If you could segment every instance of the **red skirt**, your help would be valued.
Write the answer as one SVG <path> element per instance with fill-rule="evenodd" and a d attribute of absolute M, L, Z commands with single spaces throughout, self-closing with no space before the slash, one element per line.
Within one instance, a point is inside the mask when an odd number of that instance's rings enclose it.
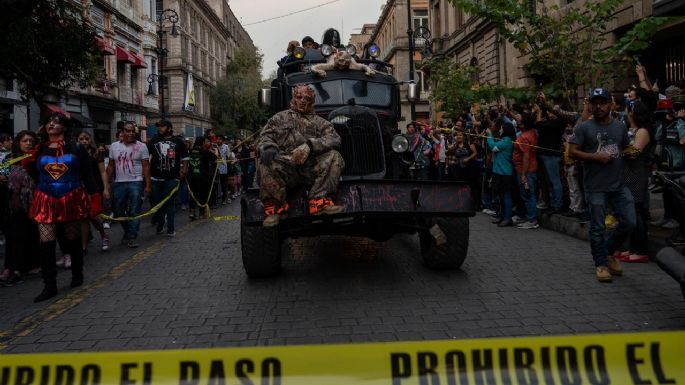
<path fill-rule="evenodd" d="M 102 195 L 98 192 L 95 193 L 89 196 L 90 200 L 90 217 L 93 218 L 98 216 L 103 212 Z"/>
<path fill-rule="evenodd" d="M 60 198 L 56 198 L 48 195 L 38 189 L 34 190 L 34 194 L 29 213 L 30 218 L 39 223 L 59 223 L 77 221 L 89 218 L 90 210 L 90 200 L 88 195 L 83 188 L 79 188 L 72 191 Z"/>

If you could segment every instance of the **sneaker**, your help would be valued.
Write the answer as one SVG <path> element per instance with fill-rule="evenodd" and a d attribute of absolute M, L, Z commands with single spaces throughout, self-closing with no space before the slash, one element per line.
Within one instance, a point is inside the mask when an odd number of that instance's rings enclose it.
<path fill-rule="evenodd" d="M 160 235 L 164 233 L 164 228 L 165 222 L 164 220 L 157 222 L 156 233 L 158 235 Z"/>
<path fill-rule="evenodd" d="M 128 239 L 126 243 L 127 247 L 132 248 L 138 248 L 140 245 L 137 241 L 136 239 Z"/>
<path fill-rule="evenodd" d="M 528 221 L 521 223 L 517 225 L 517 228 L 526 229 L 535 229 L 539 228 L 539 224 L 537 220 L 533 221 Z"/>
<path fill-rule="evenodd" d="M 170 232 L 168 232 L 166 233 L 166 237 L 168 237 L 172 238 L 176 236 L 176 232 L 174 231 Z"/>
<path fill-rule="evenodd" d="M 72 264 L 71 260 L 71 256 L 69 255 L 65 255 L 64 258 L 64 268 L 66 269 L 70 269 Z"/>
<path fill-rule="evenodd" d="M 63 256 L 56 260 L 56 266 L 61 267 L 63 267 L 65 263 L 65 260 L 67 257 L 70 258 L 70 255 L 68 254 L 63 255 Z"/>
<path fill-rule="evenodd" d="M 677 235 L 666 239 L 666 243 L 670 246 L 674 247 L 678 247 L 685 246 L 685 238 L 679 235 Z"/>
<path fill-rule="evenodd" d="M 263 227 L 272 227 L 278 225 L 279 221 L 286 218 L 289 208 L 289 204 L 285 202 L 285 204 L 277 208 L 275 204 L 267 204 L 264 208 L 265 218 L 263 222 Z"/>
<path fill-rule="evenodd" d="M 672 219 L 665 217 L 664 217 L 659 220 L 650 222 L 651 225 L 655 226 L 660 227 L 665 224 L 669 222 Z"/>
<path fill-rule="evenodd" d="M 512 222 L 516 225 L 526 222 L 527 220 L 526 218 L 520 217 L 516 215 L 515 214 L 512 218 Z"/>
<path fill-rule="evenodd" d="M 106 229 L 110 229 L 110 224 L 108 222 L 104 222 L 103 224 L 103 228 Z"/>
<path fill-rule="evenodd" d="M 0 275 L 0 281 L 7 281 L 10 277 L 12 273 L 10 270 L 11 269 L 4 269 Z"/>
<path fill-rule="evenodd" d="M 666 229 L 674 229 L 679 227 L 680 226 L 678 222 L 673 219 L 669 219 L 667 222 L 661 225 L 661 228 Z"/>
<path fill-rule="evenodd" d="M 309 200 L 309 213 L 312 215 L 331 215 L 340 213 L 344 211 L 345 207 L 341 205 L 337 205 L 329 198 L 317 198 Z"/>
<path fill-rule="evenodd" d="M 102 244 L 101 249 L 102 251 L 106 251 L 109 250 L 110 242 L 109 238 L 107 237 L 103 238 L 102 239 Z"/>
<path fill-rule="evenodd" d="M 606 266 L 598 266 L 596 269 L 596 276 L 598 281 L 608 283 L 612 282 L 613 279 L 608 267 Z"/>
<path fill-rule="evenodd" d="M 497 212 L 493 210 L 489 209 L 483 209 L 482 212 L 487 215 L 492 216 L 496 216 L 497 214 Z"/>
<path fill-rule="evenodd" d="M 56 296 L 58 292 L 57 291 L 56 289 L 50 289 L 44 288 L 42 292 L 36 297 L 34 299 L 34 303 L 41 302 Z"/>
<path fill-rule="evenodd" d="M 537 209 L 544 210 L 549 208 L 549 206 L 546 202 L 542 201 L 536 205 Z"/>
<path fill-rule="evenodd" d="M 186 204 L 182 204 L 181 206 L 181 210 L 184 211 L 185 211 L 189 208 L 188 207 Z"/>
<path fill-rule="evenodd" d="M 2 283 L 3 286 L 8 287 L 23 283 L 24 281 L 23 277 L 19 274 L 15 272 L 15 273 L 10 276 L 6 281 Z"/>
<path fill-rule="evenodd" d="M 608 256 L 607 258 L 608 264 L 608 268 L 611 275 L 618 276 L 622 276 L 623 272 L 623 270 L 619 262 L 616 258 L 612 256 Z"/>

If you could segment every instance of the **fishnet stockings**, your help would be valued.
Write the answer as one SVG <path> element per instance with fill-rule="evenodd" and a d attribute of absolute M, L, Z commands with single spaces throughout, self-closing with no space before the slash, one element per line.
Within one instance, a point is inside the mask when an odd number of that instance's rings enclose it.
<path fill-rule="evenodd" d="M 58 224 L 54 223 L 39 223 L 38 226 L 40 238 L 40 242 L 48 242 L 56 240 L 57 228 Z M 63 223 L 61 224 L 64 232 L 65 238 L 69 240 L 75 240 L 79 238 L 81 234 L 80 221 L 72 221 L 74 222 Z"/>

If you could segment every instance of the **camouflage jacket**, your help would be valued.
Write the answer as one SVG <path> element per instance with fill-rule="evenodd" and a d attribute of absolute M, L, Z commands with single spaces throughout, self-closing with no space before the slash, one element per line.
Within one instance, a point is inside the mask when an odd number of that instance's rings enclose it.
<path fill-rule="evenodd" d="M 271 118 L 267 123 L 257 141 L 257 148 L 261 151 L 268 147 L 276 147 L 281 154 L 289 154 L 297 147 L 309 141 L 313 155 L 317 155 L 333 149 L 339 149 L 342 141 L 331 123 L 315 114 L 304 115 L 291 110 L 286 110 L 278 113 Z"/>

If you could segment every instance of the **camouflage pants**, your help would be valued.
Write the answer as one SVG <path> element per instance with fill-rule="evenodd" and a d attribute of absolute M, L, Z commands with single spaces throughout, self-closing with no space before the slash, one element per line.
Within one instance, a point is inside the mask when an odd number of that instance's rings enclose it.
<path fill-rule="evenodd" d="M 300 185 L 311 185 L 309 192 L 309 198 L 315 198 L 326 197 L 337 191 L 339 180 L 345 164 L 339 151 L 331 150 L 314 157 L 310 157 L 305 164 L 298 166 L 291 163 L 287 160 L 277 156 L 270 166 L 258 165 L 258 181 L 260 189 L 260 200 L 265 201 L 272 201 L 278 204 L 282 204 L 286 202 L 287 189 L 291 189 Z"/>

